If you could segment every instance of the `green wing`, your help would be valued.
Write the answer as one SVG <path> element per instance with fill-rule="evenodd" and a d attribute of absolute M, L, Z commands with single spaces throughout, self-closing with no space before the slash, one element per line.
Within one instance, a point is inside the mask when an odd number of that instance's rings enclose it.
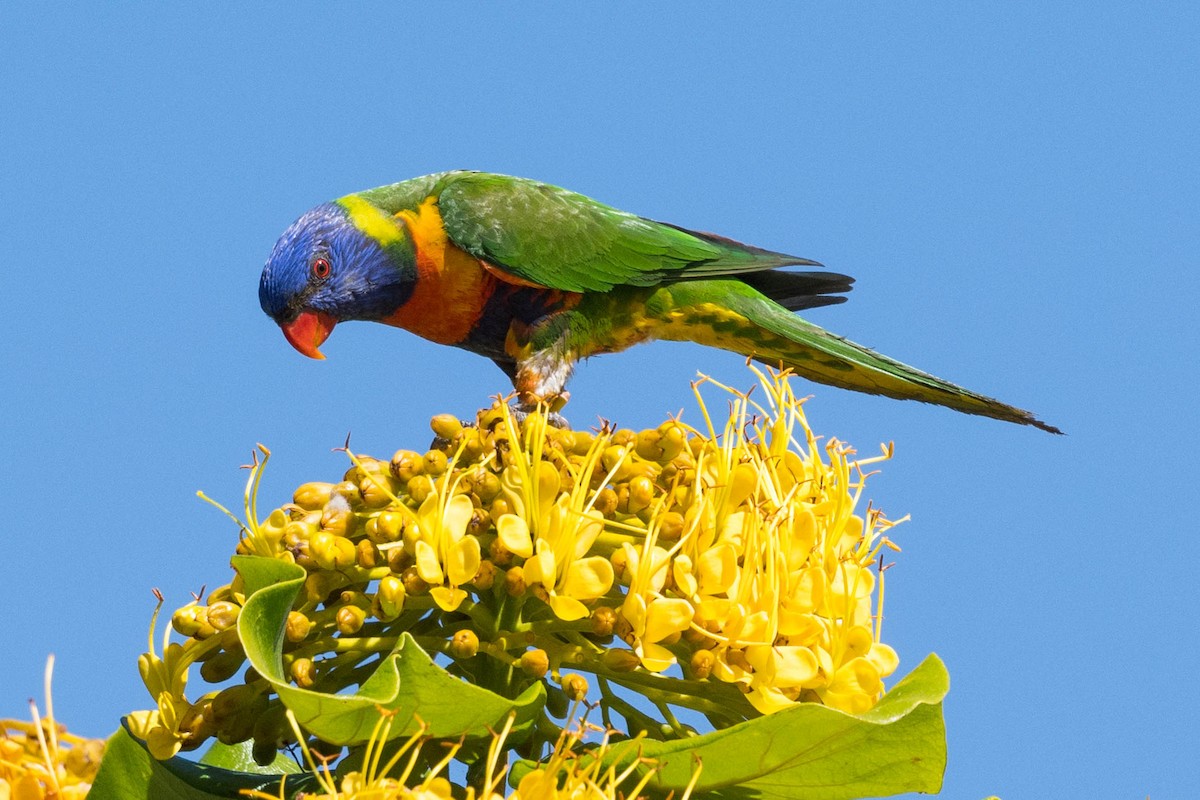
<path fill-rule="evenodd" d="M 438 204 L 448 238 L 460 248 L 525 281 L 565 291 L 605 291 L 619 285 L 650 286 L 677 279 L 710 277 L 772 269 L 787 265 L 820 265 L 806 259 L 756 248 L 708 234 L 693 232 L 626 213 L 571 191 L 530 180 L 500 175 L 464 172 L 447 175 L 439 182 Z"/>

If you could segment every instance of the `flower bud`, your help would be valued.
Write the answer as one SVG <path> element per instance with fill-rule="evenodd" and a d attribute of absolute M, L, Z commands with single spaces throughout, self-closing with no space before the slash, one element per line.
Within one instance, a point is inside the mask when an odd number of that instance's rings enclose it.
<path fill-rule="evenodd" d="M 512 505 L 508 500 L 501 496 L 494 499 L 490 508 L 490 514 L 494 525 L 504 514 L 512 513 Z"/>
<path fill-rule="evenodd" d="M 473 510 L 472 515 L 467 524 L 466 533 L 473 536 L 478 537 L 482 536 L 492 526 L 490 513 L 478 507 Z"/>
<path fill-rule="evenodd" d="M 343 585 L 346 579 L 343 574 L 332 572 L 312 572 L 305 580 L 303 591 L 306 599 L 316 603 L 326 603 L 333 591 Z"/>
<path fill-rule="evenodd" d="M 430 585 L 421 578 L 415 566 L 410 566 L 403 571 L 401 578 L 406 594 L 410 596 L 420 596 L 428 593 Z"/>
<path fill-rule="evenodd" d="M 297 488 L 293 496 L 293 503 L 306 511 L 314 511 L 321 510 L 330 500 L 333 490 L 333 484 L 322 482 L 308 482 Z"/>
<path fill-rule="evenodd" d="M 626 448 L 615 444 L 612 444 L 603 451 L 601 458 L 601 463 L 605 474 L 611 473 L 614 469 L 618 470 L 613 474 L 613 479 L 618 481 L 623 479 L 623 472 L 627 469 Z"/>
<path fill-rule="evenodd" d="M 309 689 L 315 685 L 316 673 L 315 666 L 312 660 L 308 658 L 297 658 L 290 665 L 289 672 L 293 680 L 298 687 Z"/>
<path fill-rule="evenodd" d="M 229 601 L 220 601 L 209 606 L 206 613 L 207 622 L 217 631 L 224 631 L 235 625 L 241 609 L 237 604 Z"/>
<path fill-rule="evenodd" d="M 472 580 L 472 585 L 480 591 L 488 591 L 493 587 L 496 575 L 498 571 L 494 563 L 486 559 L 481 561 L 476 574 Z"/>
<path fill-rule="evenodd" d="M 477 634 L 472 630 L 468 628 L 457 631 L 451 639 L 447 648 L 448 654 L 455 659 L 463 660 L 475 657 L 479 649 L 479 640 Z"/>
<path fill-rule="evenodd" d="M 362 496 L 358 486 L 354 483 L 350 481 L 343 481 L 333 486 L 331 501 L 337 497 L 341 497 L 351 509 L 356 508 L 362 504 Z"/>
<path fill-rule="evenodd" d="M 380 552 L 374 543 L 368 539 L 361 539 L 356 546 L 356 562 L 358 566 L 369 571 L 382 563 L 383 558 Z"/>
<path fill-rule="evenodd" d="M 420 454 L 409 450 L 399 450 L 394 455 L 390 463 L 391 473 L 400 481 L 406 483 L 421 473 L 424 465 L 424 459 Z"/>
<path fill-rule="evenodd" d="M 406 569 L 413 565 L 414 561 L 414 557 L 409 551 L 402 547 L 389 547 L 387 553 L 387 564 L 390 571 L 397 575 L 402 575 Z"/>
<path fill-rule="evenodd" d="M 361 494 L 364 507 L 372 509 L 381 509 L 386 507 L 392 502 L 397 488 L 389 474 L 371 474 L 363 477 L 359 485 L 359 489 Z"/>
<path fill-rule="evenodd" d="M 517 597 L 524 595 L 527 587 L 522 566 L 514 566 L 507 571 L 505 575 L 505 590 L 510 596 Z"/>
<path fill-rule="evenodd" d="M 304 614 L 294 610 L 289 612 L 286 620 L 285 629 L 285 637 L 288 642 L 297 643 L 304 641 L 307 637 L 311 629 L 312 623 L 310 619 Z"/>
<path fill-rule="evenodd" d="M 650 506 L 654 499 L 654 485 L 650 478 L 643 476 L 632 478 L 629 483 L 628 513 L 636 514 Z"/>
<path fill-rule="evenodd" d="M 592 627 L 591 631 L 593 635 L 603 637 L 612 635 L 617 617 L 616 611 L 612 608 L 607 606 L 598 606 L 592 612 L 590 616 Z"/>
<path fill-rule="evenodd" d="M 217 630 L 207 621 L 207 607 L 192 604 L 178 609 L 173 613 L 171 621 L 173 629 L 182 635 L 199 639 L 204 639 L 213 635 Z"/>
<path fill-rule="evenodd" d="M 613 648 L 605 651 L 601 659 L 604 666 L 615 672 L 632 672 L 640 666 L 640 660 L 636 653 L 624 648 Z"/>
<path fill-rule="evenodd" d="M 237 684 L 220 691 L 213 699 L 211 705 L 213 723 L 221 728 L 226 722 L 250 709 L 261 696 L 260 690 L 256 687 L 245 684 Z"/>
<path fill-rule="evenodd" d="M 309 554 L 321 569 L 330 570 L 337 570 L 347 567 L 356 563 L 357 555 L 357 548 L 350 539 L 337 535 L 325 530 L 321 530 L 314 534 L 309 544 Z"/>
<path fill-rule="evenodd" d="M 440 476 L 445 472 L 448 466 L 448 460 L 446 454 L 440 450 L 433 449 L 425 453 L 423 457 L 423 474 L 431 476 Z"/>
<path fill-rule="evenodd" d="M 659 518 L 659 541 L 672 542 L 678 541 L 682 535 L 685 524 L 685 520 L 682 514 L 676 511 L 670 511 L 662 514 Z"/>
<path fill-rule="evenodd" d="M 570 673 L 563 677 L 561 684 L 563 690 L 568 699 L 572 701 L 582 701 L 586 699 L 589 687 L 587 679 L 576 673 Z"/>
<path fill-rule="evenodd" d="M 492 500 L 500 493 L 502 486 L 500 479 L 496 474 L 488 470 L 484 470 L 476 479 L 474 491 L 483 503 L 487 503 Z"/>
<path fill-rule="evenodd" d="M 186 751 L 194 750 L 216 734 L 216 727 L 211 720 L 211 701 L 203 700 L 190 706 L 181 718 L 178 727 L 178 733 L 180 737 L 182 749 Z"/>
<path fill-rule="evenodd" d="M 463 424 L 458 418 L 450 414 L 440 414 L 431 418 L 430 423 L 430 427 L 436 436 L 447 441 L 452 440 L 463 431 Z"/>
<path fill-rule="evenodd" d="M 366 614 L 365 610 L 355 605 L 346 605 L 338 609 L 335 617 L 337 630 L 344 636 L 350 636 L 356 634 L 362 627 L 365 622 Z"/>
<path fill-rule="evenodd" d="M 406 595 L 403 581 L 395 575 L 388 575 L 380 580 L 372 605 L 373 612 L 380 620 L 389 621 L 396 618 L 402 612 Z"/>
<path fill-rule="evenodd" d="M 618 497 L 616 492 L 610 487 L 605 487 L 596 494 L 593 506 L 599 512 L 606 517 L 612 517 L 617 508 L 618 502 Z"/>
<path fill-rule="evenodd" d="M 525 651 L 519 659 L 519 666 L 524 673 L 532 678 L 539 679 L 545 676 L 549 668 L 549 662 L 548 655 L 545 650 L 539 648 Z"/>
<path fill-rule="evenodd" d="M 689 671 L 691 678 L 697 680 L 704 680 L 709 677 L 716 662 L 716 655 L 710 650 L 702 649 L 694 652 L 690 660 Z"/>
<path fill-rule="evenodd" d="M 240 649 L 232 651 L 223 651 L 202 663 L 200 669 L 201 678 L 210 683 L 220 683 L 232 678 L 246 661 L 246 655 Z"/>
<path fill-rule="evenodd" d="M 320 526 L 321 530 L 343 537 L 348 537 L 353 534 L 356 526 L 357 520 L 352 511 L 349 503 L 340 495 L 336 495 L 325 507 L 321 517 Z"/>
<path fill-rule="evenodd" d="M 513 555 L 498 537 L 492 539 L 488 545 L 488 556 L 491 561 L 500 566 L 506 566 L 512 563 Z"/>
<path fill-rule="evenodd" d="M 422 503 L 434 490 L 434 484 L 431 478 L 423 474 L 414 476 L 407 484 L 407 492 L 412 499 L 418 504 Z"/>
<path fill-rule="evenodd" d="M 366 528 L 368 535 L 378 544 L 400 541 L 406 522 L 405 516 L 399 511 L 386 510 L 371 519 L 375 524 L 375 535 L 371 536 L 371 527 Z"/>
<path fill-rule="evenodd" d="M 673 460 L 685 450 L 687 443 L 687 432 L 683 425 L 673 419 L 659 426 L 657 430 L 659 436 L 658 445 L 661 450 L 661 456 L 657 460 L 661 463 Z"/>

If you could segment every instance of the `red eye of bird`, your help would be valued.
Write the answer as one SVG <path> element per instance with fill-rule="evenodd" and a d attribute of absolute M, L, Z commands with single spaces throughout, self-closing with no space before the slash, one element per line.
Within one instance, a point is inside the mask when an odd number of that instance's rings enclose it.
<path fill-rule="evenodd" d="M 329 260 L 325 258 L 317 258 L 312 263 L 311 269 L 313 276 L 319 279 L 325 279 L 330 275 L 331 267 Z"/>

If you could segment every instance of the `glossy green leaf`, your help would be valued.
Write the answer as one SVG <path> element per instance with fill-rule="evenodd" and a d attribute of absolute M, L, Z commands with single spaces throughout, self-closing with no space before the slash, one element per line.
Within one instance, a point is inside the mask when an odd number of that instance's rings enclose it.
<path fill-rule="evenodd" d="M 88 797 L 92 800 L 127 800 L 131 798 L 153 798 L 157 800 L 216 800 L 220 798 L 244 798 L 243 790 L 253 789 L 275 796 L 279 796 L 282 779 L 289 797 L 301 789 L 313 789 L 315 784 L 310 775 L 253 774 L 194 762 L 178 756 L 161 762 L 152 757 L 141 742 L 123 727 L 108 740 L 101 766 Z"/>
<path fill-rule="evenodd" d="M 251 664 L 271 685 L 304 728 L 333 744 L 355 745 L 367 741 L 379 719 L 378 706 L 398 713 L 390 736 L 394 738 L 413 733 L 418 727 L 417 717 L 429 726 L 429 735 L 438 738 L 456 738 L 462 735 L 487 735 L 489 728 L 500 728 L 509 714 L 515 711 L 517 727 L 533 719 L 545 704 L 545 691 L 539 682 L 511 700 L 453 677 L 431 659 L 409 634 L 403 634 L 395 650 L 381 661 L 373 675 L 352 694 L 331 694 L 298 688 L 288 681 L 282 666 L 282 649 L 287 618 L 307 573 L 300 567 L 275 560 L 239 555 L 233 562 L 244 579 L 248 596 L 238 620 L 239 635 Z"/>
<path fill-rule="evenodd" d="M 940 789 L 946 761 L 945 732 L 941 704 L 950 684 L 943 662 L 932 654 L 879 701 L 875 707 L 860 716 L 809 703 L 685 741 L 628 741 L 615 744 L 602 756 L 606 765 L 626 765 L 639 755 L 657 762 L 660 768 L 646 790 L 656 796 L 679 795 L 692 778 L 698 762 L 703 765 L 693 796 L 741 800 L 847 800 L 912 792 L 936 792 Z M 532 765 L 523 764 L 509 778 L 515 783 Z"/>
<path fill-rule="evenodd" d="M 199 762 L 204 765 L 218 767 L 237 772 L 267 775 L 292 774 L 300 773 L 304 771 L 291 755 L 280 752 L 270 765 L 259 765 L 252 756 L 253 745 L 251 741 L 230 745 L 214 740 Z"/>

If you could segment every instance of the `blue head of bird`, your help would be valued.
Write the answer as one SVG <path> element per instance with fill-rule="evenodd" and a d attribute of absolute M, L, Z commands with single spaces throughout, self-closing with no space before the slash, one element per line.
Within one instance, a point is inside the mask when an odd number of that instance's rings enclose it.
<path fill-rule="evenodd" d="M 359 229 L 345 208 L 336 203 L 326 203 L 304 214 L 285 231 L 275 245 L 260 278 L 259 297 L 262 310 L 279 325 L 288 341 L 302 354 L 319 359 L 324 357 L 318 349 L 338 322 L 348 320 L 374 320 L 383 318 L 400 306 L 412 292 L 413 281 L 380 244 Z"/>

